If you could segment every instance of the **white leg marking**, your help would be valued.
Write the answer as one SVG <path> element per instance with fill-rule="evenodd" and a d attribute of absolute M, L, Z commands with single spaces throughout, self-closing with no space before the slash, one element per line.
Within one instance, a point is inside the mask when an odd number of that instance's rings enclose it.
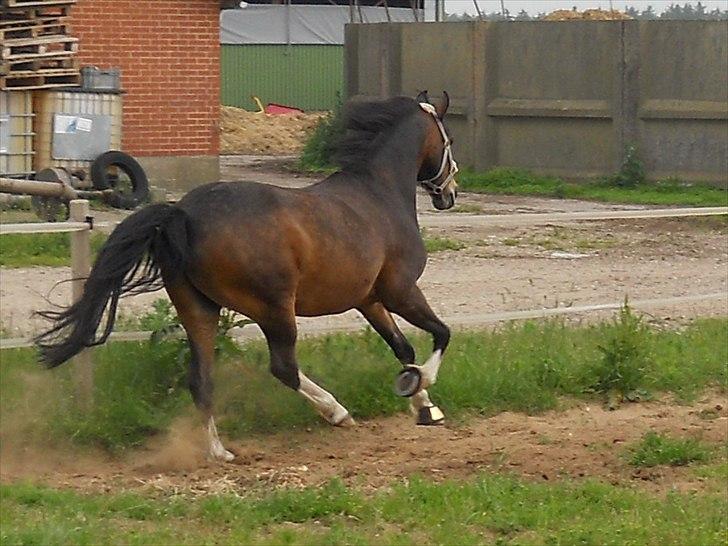
<path fill-rule="evenodd" d="M 314 407 L 320 415 L 330 423 L 339 426 L 350 426 L 355 424 L 348 411 L 337 401 L 333 395 L 312 381 L 299 370 L 300 386 L 298 390 Z"/>
<path fill-rule="evenodd" d="M 415 415 L 417 415 L 418 410 L 424 407 L 429 407 L 433 406 L 433 405 L 426 390 L 422 390 L 410 397 L 410 408 Z"/>
<path fill-rule="evenodd" d="M 419 418 L 419 411 L 423 408 L 430 408 L 430 417 L 435 421 L 440 421 L 444 419 L 444 415 L 440 409 L 432 403 L 426 390 L 421 390 L 410 398 L 410 409 L 413 414 Z"/>
<path fill-rule="evenodd" d="M 442 350 L 437 349 L 423 365 L 414 367 L 418 368 L 421 374 L 421 387 L 423 390 L 433 385 L 436 381 L 439 370 L 442 360 Z"/>
<path fill-rule="evenodd" d="M 235 457 L 233 453 L 225 449 L 219 438 L 214 419 L 211 415 L 206 426 L 207 430 L 209 445 L 209 456 L 214 459 L 225 461 L 232 461 Z"/>

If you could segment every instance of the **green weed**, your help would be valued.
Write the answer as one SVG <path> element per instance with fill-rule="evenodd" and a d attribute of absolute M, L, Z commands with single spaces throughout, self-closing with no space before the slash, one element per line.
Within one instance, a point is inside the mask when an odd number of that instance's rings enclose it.
<path fill-rule="evenodd" d="M 340 96 L 338 96 L 334 109 L 318 122 L 314 130 L 305 144 L 299 160 L 299 168 L 306 171 L 319 172 L 334 171 L 334 158 L 335 146 L 341 139 L 344 133 L 343 116 L 343 104 Z"/>
<path fill-rule="evenodd" d="M 646 175 L 636 147 L 633 145 L 627 145 L 625 151 L 625 157 L 619 171 L 615 176 L 611 178 L 611 182 L 618 187 L 627 188 L 634 188 L 646 182 Z"/>
<path fill-rule="evenodd" d="M 671 438 L 663 434 L 650 432 L 645 434 L 641 441 L 630 449 L 630 464 L 641 467 L 651 467 L 659 465 L 684 466 L 693 462 L 707 461 L 711 454 L 711 448 L 695 439 L 681 439 Z"/>
<path fill-rule="evenodd" d="M 457 251 L 466 248 L 466 244 L 461 241 L 447 237 L 431 236 L 424 236 L 423 240 L 427 253 L 434 253 L 449 250 Z"/>
<path fill-rule="evenodd" d="M 617 317 L 613 320 L 612 327 L 608 330 L 605 342 L 598 347 L 602 356 L 593 369 L 596 380 L 593 387 L 597 392 L 605 394 L 615 393 L 621 398 L 634 398 L 637 394 L 639 389 L 645 385 L 645 379 L 650 370 L 651 362 L 651 340 L 649 330 L 640 317 L 635 314 L 626 302 L 621 308 Z"/>
<path fill-rule="evenodd" d="M 16 268 L 34 266 L 69 266 L 71 261 L 70 254 L 70 235 L 66 233 L 49 233 L 45 234 L 20 234 L 4 235 L 0 237 L 0 266 Z M 91 239 L 92 254 L 95 256 L 105 241 L 107 236 L 100 233 L 93 233 Z"/>
<path fill-rule="evenodd" d="M 481 206 L 474 204 L 465 203 L 463 204 L 457 205 L 453 207 L 448 211 L 451 213 L 477 214 L 484 212 Z"/>

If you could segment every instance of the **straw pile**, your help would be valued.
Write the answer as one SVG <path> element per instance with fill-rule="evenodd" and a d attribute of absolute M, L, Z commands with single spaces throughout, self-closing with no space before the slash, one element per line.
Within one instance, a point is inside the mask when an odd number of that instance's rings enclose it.
<path fill-rule="evenodd" d="M 269 115 L 264 113 L 250 112 L 239 108 L 224 106 L 221 110 L 221 154 L 248 154 L 287 155 L 299 153 L 316 124 L 327 113 L 323 112 L 315 112 L 280 115 Z"/>

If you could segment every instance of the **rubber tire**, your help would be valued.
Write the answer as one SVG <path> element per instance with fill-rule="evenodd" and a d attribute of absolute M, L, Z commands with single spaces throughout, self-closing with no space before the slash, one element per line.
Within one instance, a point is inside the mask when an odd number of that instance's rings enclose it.
<path fill-rule="evenodd" d="M 113 207 L 124 209 L 132 209 L 147 199 L 149 195 L 149 184 L 146 174 L 140 164 L 131 156 L 120 151 L 109 151 L 100 155 L 93 161 L 90 171 L 93 187 L 98 190 L 105 190 L 113 187 L 107 174 L 108 167 L 115 166 L 128 176 L 131 182 L 132 188 L 132 194 L 124 194 L 117 192 L 109 196 L 107 203 Z"/>

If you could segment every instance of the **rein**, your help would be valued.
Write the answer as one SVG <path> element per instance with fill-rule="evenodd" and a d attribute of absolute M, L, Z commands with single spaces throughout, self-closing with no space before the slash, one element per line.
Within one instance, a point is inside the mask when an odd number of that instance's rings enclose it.
<path fill-rule="evenodd" d="M 451 146 L 451 142 L 440 119 L 434 106 L 428 103 L 423 102 L 418 105 L 426 112 L 432 115 L 442 136 L 444 145 L 443 154 L 440 167 L 437 173 L 434 177 L 422 180 L 418 179 L 419 184 L 429 192 L 437 195 L 442 194 L 447 187 L 451 184 L 456 184 L 454 179 L 458 169 L 457 163 L 454 159 Z M 442 177 L 448 165 L 449 169 L 447 176 L 439 183 L 434 182 Z"/>

